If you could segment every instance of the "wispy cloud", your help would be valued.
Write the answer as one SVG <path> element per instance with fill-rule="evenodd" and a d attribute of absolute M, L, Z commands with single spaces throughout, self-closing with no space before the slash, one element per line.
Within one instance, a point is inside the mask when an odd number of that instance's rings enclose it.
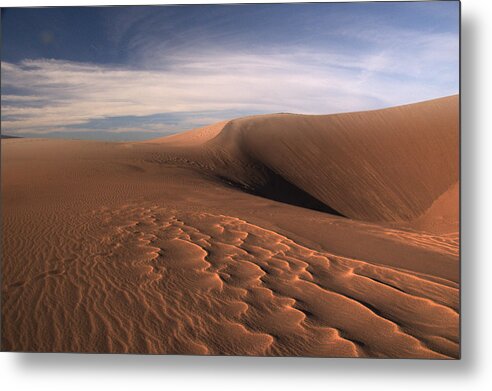
<path fill-rule="evenodd" d="M 51 60 L 26 60 L 18 64 L 2 63 L 2 88 L 11 88 L 18 93 L 2 96 L 2 126 L 5 132 L 46 132 L 50 127 L 59 128 L 85 123 L 94 119 L 124 116 L 145 116 L 163 113 L 229 111 L 234 110 L 253 113 L 276 112 L 323 113 L 367 109 L 433 98 L 440 95 L 456 93 L 453 72 L 435 56 L 428 57 L 426 63 L 422 65 L 423 56 L 415 67 L 410 60 L 399 64 L 395 56 L 384 52 L 358 58 L 328 54 L 295 52 L 287 54 L 261 55 L 248 55 L 227 53 L 207 55 L 183 55 L 176 57 L 167 70 L 144 70 Z M 419 78 L 421 67 L 430 67 L 432 76 L 441 71 L 440 79 Z"/>

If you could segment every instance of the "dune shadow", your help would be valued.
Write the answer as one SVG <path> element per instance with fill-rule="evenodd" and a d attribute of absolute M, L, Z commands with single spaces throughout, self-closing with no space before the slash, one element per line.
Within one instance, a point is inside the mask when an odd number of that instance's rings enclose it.
<path fill-rule="evenodd" d="M 267 179 L 261 183 L 253 186 L 245 186 L 226 177 L 219 176 L 219 179 L 224 183 L 252 195 L 258 196 L 282 203 L 317 211 L 340 217 L 346 217 L 341 213 L 328 205 L 325 204 L 310 194 L 304 191 L 267 167 L 263 165 L 261 169 L 263 176 Z"/>

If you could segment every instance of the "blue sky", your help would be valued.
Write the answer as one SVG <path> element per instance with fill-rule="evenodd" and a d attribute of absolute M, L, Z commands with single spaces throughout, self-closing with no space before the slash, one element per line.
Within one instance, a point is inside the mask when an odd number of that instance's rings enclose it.
<path fill-rule="evenodd" d="M 278 112 L 320 114 L 373 109 L 424 100 L 459 93 L 459 3 L 452 1 L 430 2 L 402 2 L 235 5 L 32 8 L 2 9 L 2 133 L 23 136 L 80 138 L 118 140 L 151 138 L 245 115 Z"/>

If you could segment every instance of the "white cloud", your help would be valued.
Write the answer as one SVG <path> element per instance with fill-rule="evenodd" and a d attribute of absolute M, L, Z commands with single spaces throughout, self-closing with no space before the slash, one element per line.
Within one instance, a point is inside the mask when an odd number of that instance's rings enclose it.
<path fill-rule="evenodd" d="M 15 134 L 70 131 L 70 126 L 77 125 L 79 131 L 91 120 L 123 116 L 146 116 L 164 113 L 237 111 L 242 112 L 292 112 L 316 114 L 369 109 L 428 99 L 457 92 L 457 39 L 442 34 L 418 39 L 409 50 L 401 40 L 380 50 L 374 50 L 368 54 L 344 54 L 324 52 L 303 51 L 296 48 L 280 53 L 249 54 L 225 52 L 180 53 L 164 59 L 166 66 L 160 69 L 149 66 L 138 69 L 54 60 L 25 60 L 17 64 L 2 62 L 2 91 L 10 91 L 2 97 L 2 132 Z M 153 129 L 133 127 L 145 132 Z M 160 57 L 154 54 L 153 61 Z"/>

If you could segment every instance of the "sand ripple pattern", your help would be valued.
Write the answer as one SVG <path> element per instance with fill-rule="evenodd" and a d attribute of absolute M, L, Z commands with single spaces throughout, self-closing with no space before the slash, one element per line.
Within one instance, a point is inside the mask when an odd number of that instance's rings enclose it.
<path fill-rule="evenodd" d="M 103 208 L 93 211 L 87 222 L 69 232 L 72 248 L 44 256 L 41 270 L 26 272 L 10 270 L 4 283 L 3 348 L 9 350 L 104 352 L 170 354 L 200 354 L 356 357 L 390 357 L 449 358 L 458 356 L 459 317 L 458 312 L 458 288 L 451 283 L 441 284 L 425 276 L 310 249 L 284 236 L 234 217 L 194 212 L 184 213 L 156 206 L 125 205 L 118 209 Z"/>

